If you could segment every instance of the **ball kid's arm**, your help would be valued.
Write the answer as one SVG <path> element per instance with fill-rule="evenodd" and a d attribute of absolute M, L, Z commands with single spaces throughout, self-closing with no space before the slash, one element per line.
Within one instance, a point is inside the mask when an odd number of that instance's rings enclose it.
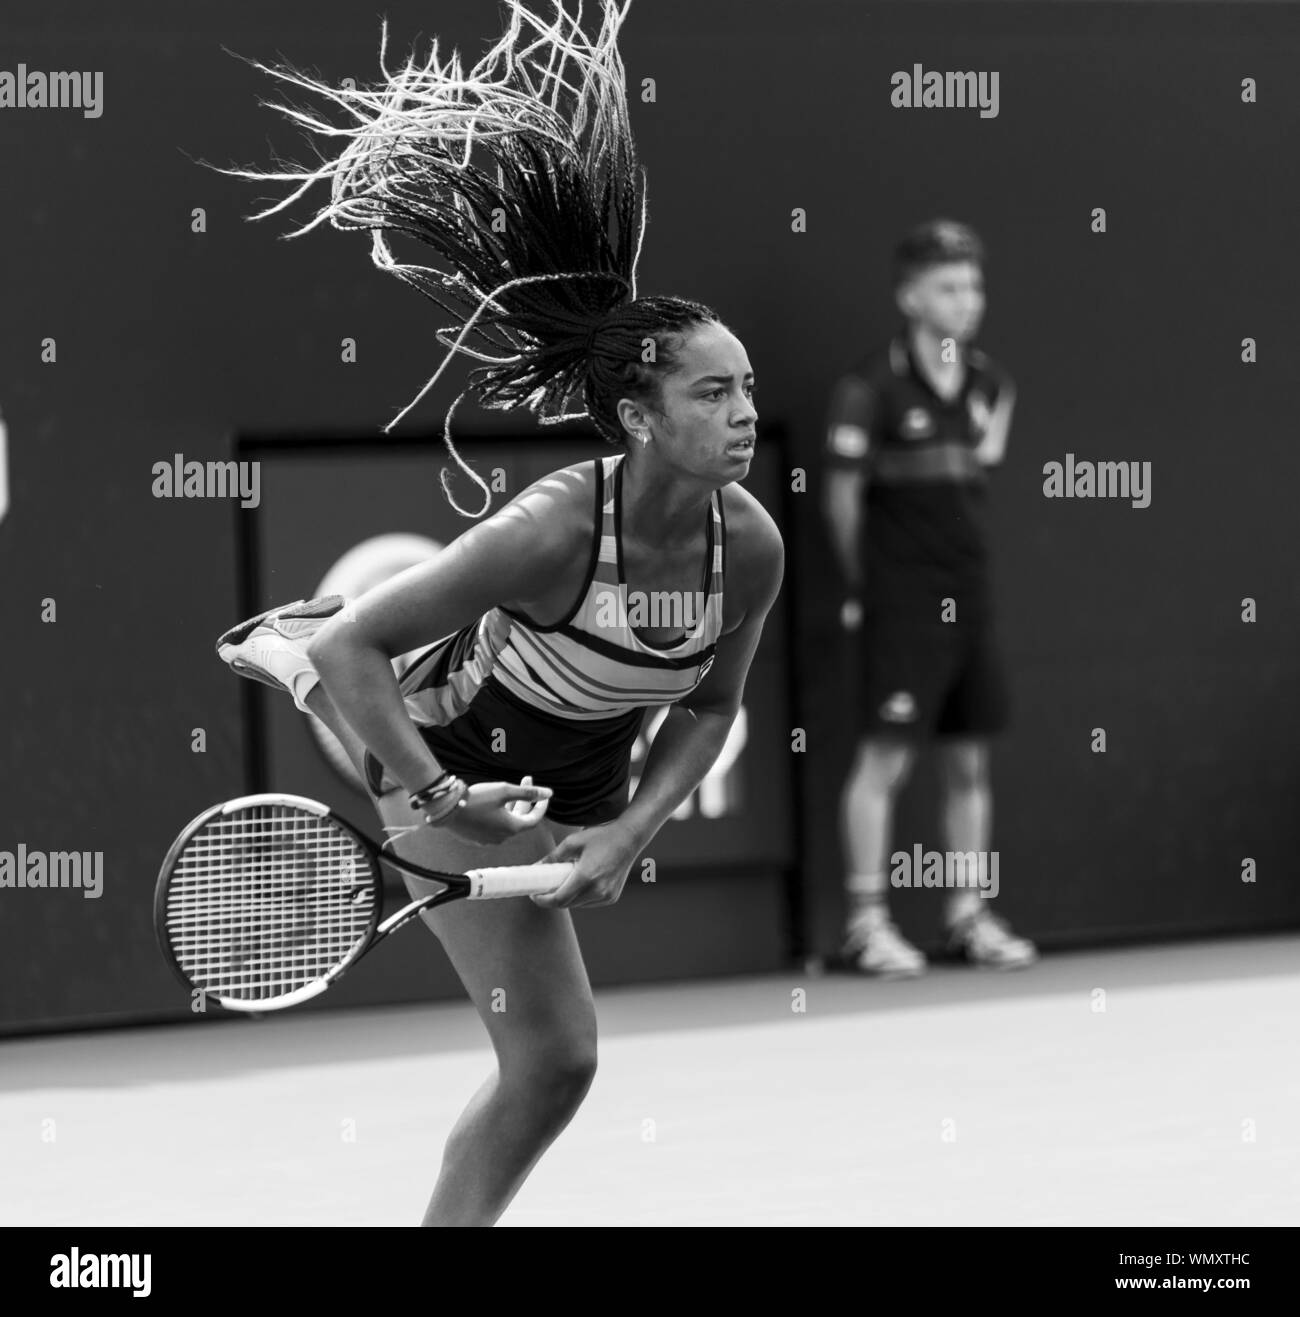
<path fill-rule="evenodd" d="M 975 458 L 981 465 L 990 466 L 1000 463 L 1004 459 L 1016 398 L 1016 392 L 1013 384 L 1007 381 L 999 393 L 985 433 L 975 450 Z"/>
<path fill-rule="evenodd" d="M 863 586 L 859 551 L 864 528 L 864 488 L 868 479 L 874 445 L 872 431 L 876 423 L 877 393 L 865 378 L 855 373 L 842 377 L 837 383 L 832 395 L 826 435 L 824 505 L 832 546 L 845 583 L 851 595 L 859 594 Z"/>

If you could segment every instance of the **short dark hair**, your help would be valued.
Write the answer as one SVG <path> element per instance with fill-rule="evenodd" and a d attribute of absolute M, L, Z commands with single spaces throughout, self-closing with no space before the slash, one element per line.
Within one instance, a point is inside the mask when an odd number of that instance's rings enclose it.
<path fill-rule="evenodd" d="M 983 268 L 986 257 L 984 245 L 972 227 L 950 219 L 928 220 L 910 231 L 895 248 L 892 265 L 893 283 L 896 289 L 918 274 L 934 266 L 968 261 Z"/>

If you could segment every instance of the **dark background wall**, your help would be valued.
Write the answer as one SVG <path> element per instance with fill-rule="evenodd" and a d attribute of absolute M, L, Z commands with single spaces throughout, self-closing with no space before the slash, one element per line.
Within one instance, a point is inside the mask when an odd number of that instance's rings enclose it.
<path fill-rule="evenodd" d="M 995 485 L 997 590 L 1017 718 L 996 759 L 1003 909 L 1047 944 L 1296 924 L 1297 632 L 1292 492 L 1300 467 L 1283 393 L 1300 346 L 1293 305 L 1300 22 L 1294 7 L 1268 5 L 740 3 L 642 0 L 624 30 L 633 122 L 652 189 L 641 289 L 678 292 L 714 303 L 750 349 L 764 420 L 780 420 L 813 488 L 788 500 L 792 612 L 809 749 L 795 766 L 803 817 L 803 928 L 809 950 L 829 949 L 840 917 L 834 800 L 851 745 L 852 670 L 835 625 L 837 588 L 817 507 L 824 398 L 836 374 L 894 326 L 886 280 L 888 248 L 908 225 L 942 212 L 974 223 L 992 249 L 984 346 L 1017 377 L 1020 399 L 1008 460 Z M 0 21 L 0 67 L 104 71 L 104 117 L 54 110 L 1 112 L 0 408 L 8 425 L 12 506 L 0 529 L 0 848 L 101 849 L 113 881 L 97 903 L 66 893 L 0 892 L 0 1026 L 163 1013 L 173 998 L 150 939 L 147 896 L 166 840 L 201 806 L 244 788 L 241 695 L 208 648 L 238 608 L 234 512 L 223 504 L 153 499 L 150 466 L 169 457 L 224 458 L 245 433 L 370 435 L 416 392 L 432 368 L 436 322 L 421 299 L 371 268 L 364 237 L 326 232 L 284 244 L 279 221 L 243 222 L 262 190 L 196 166 L 308 157 L 294 130 L 255 102 L 277 88 L 220 48 L 363 80 L 377 74 L 378 18 L 366 5 L 11 3 Z M 1152 506 L 1043 499 L 1041 465 L 1066 456 L 1153 463 Z M 1000 71 L 1001 113 L 891 109 L 889 74 L 913 65 Z M 472 55 L 498 30 L 494 5 L 388 4 L 394 49 L 434 30 Z M 938 845 L 932 783 L 924 773 L 906 800 L 895 843 Z M 895 903 L 903 928 L 927 944 L 938 928 L 934 893 L 910 893 Z M 461 376 L 426 398 L 408 431 L 433 431 Z M 777 960 L 779 896 L 771 889 L 757 965 Z M 1240 103 L 1240 79 L 1258 80 L 1259 104 Z M 1256 625 L 1239 621 L 1242 597 L 1260 601 Z M 1259 364 L 1240 363 L 1245 336 L 1259 341 Z M 1108 753 L 1090 753 L 1091 728 L 1107 729 Z M 339 362 L 342 337 L 358 341 L 357 364 Z M 1258 861 L 1259 882 L 1240 882 L 1242 857 Z M 195 726 L 208 729 L 207 754 L 189 750 Z M 1107 208 L 1108 233 L 1088 230 L 1096 206 Z M 57 340 L 58 364 L 41 364 L 43 338 Z M 41 599 L 57 599 L 57 622 L 40 622 Z M 791 232 L 791 208 L 807 210 L 807 233 Z M 206 209 L 208 233 L 191 232 L 192 208 Z M 636 98 L 645 77 L 656 79 L 655 104 Z"/>

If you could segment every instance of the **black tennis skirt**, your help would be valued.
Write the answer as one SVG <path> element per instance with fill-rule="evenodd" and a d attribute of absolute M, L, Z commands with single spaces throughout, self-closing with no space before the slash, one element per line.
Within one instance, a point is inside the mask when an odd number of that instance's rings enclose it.
<path fill-rule="evenodd" d="M 504 781 L 518 782 L 529 773 L 535 784 L 553 789 L 546 817 L 565 824 L 592 825 L 614 821 L 627 806 L 632 750 L 646 711 L 640 707 L 606 719 L 574 720 L 554 716 L 523 703 L 489 676 L 464 712 L 446 725 L 420 726 L 419 731 L 441 766 L 469 783 Z M 377 758 L 367 751 L 365 758 L 365 780 L 376 798 L 401 785 L 387 773 Z"/>

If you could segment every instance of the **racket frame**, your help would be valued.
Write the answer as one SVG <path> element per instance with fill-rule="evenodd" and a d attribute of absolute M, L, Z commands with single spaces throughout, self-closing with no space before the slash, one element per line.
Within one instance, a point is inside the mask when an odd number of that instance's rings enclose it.
<path fill-rule="evenodd" d="M 370 850 L 374 844 L 361 836 L 357 829 L 320 802 L 304 797 L 283 793 L 259 793 L 229 800 L 207 807 L 189 822 L 172 843 L 161 866 L 155 890 L 154 911 L 155 934 L 164 958 L 173 972 L 191 995 L 196 992 L 226 1010 L 244 1014 L 263 1014 L 292 1007 L 322 994 L 378 940 L 384 898 L 382 869 Z M 299 808 L 342 827 L 357 843 L 368 867 L 373 899 L 368 930 L 349 955 L 324 976 L 269 1002 L 224 997 L 195 983 L 183 971 L 167 936 L 167 901 L 177 857 L 204 825 L 220 815 L 227 815 L 244 808 L 275 805 Z M 444 892 L 433 895 L 432 901 L 446 896 Z"/>

